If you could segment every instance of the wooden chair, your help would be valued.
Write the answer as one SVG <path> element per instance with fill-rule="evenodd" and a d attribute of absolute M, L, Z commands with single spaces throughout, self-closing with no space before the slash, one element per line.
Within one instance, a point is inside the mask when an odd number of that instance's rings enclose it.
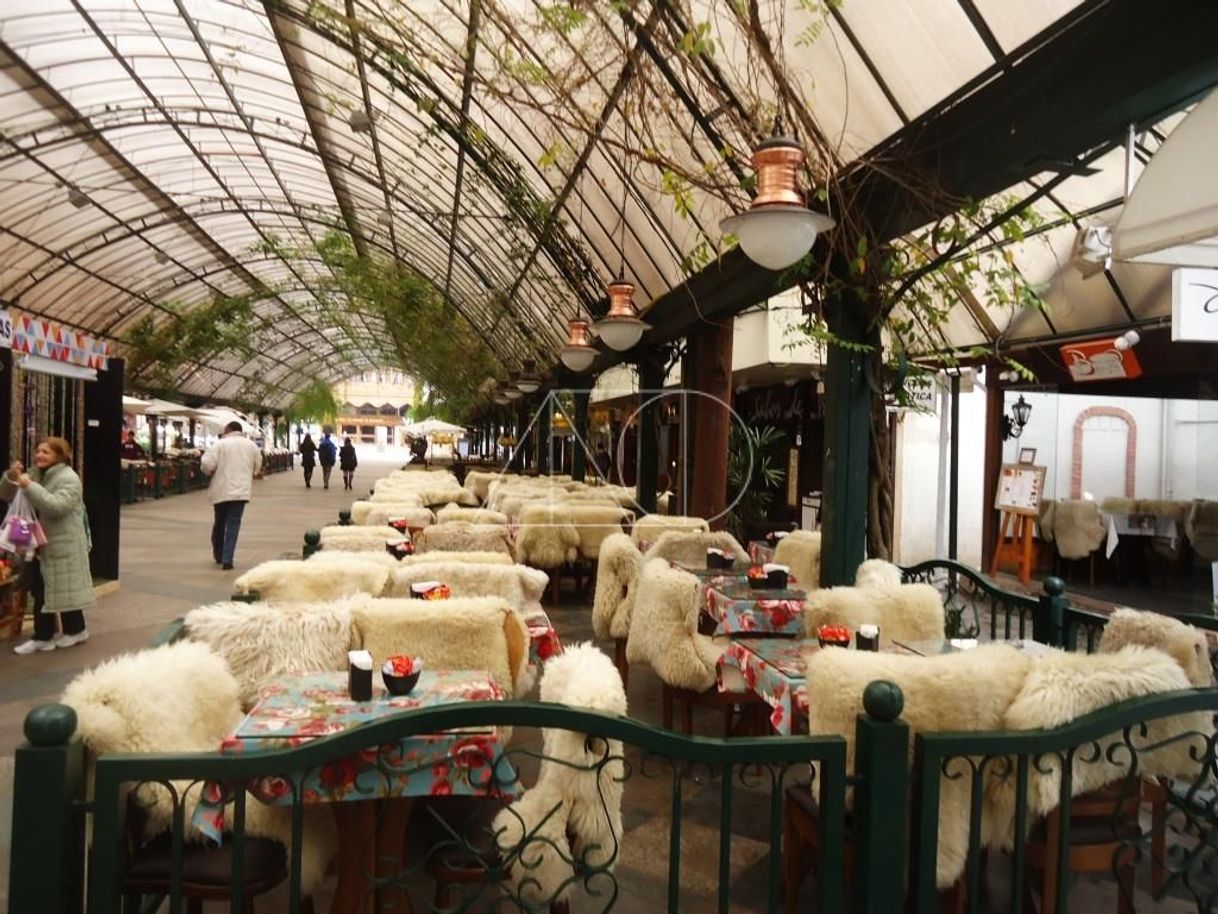
<path fill-rule="evenodd" d="M 1070 845 L 1067 851 L 1067 866 L 1070 874 L 1115 873 L 1118 883 L 1117 914 L 1133 914 L 1135 909 L 1133 896 L 1138 853 L 1134 844 L 1139 836 L 1138 816 L 1144 797 L 1142 779 L 1133 777 L 1088 794 L 1073 798 L 1070 807 Z M 1027 843 L 1027 861 L 1030 879 L 1033 871 L 1040 872 L 1041 914 L 1057 914 L 1056 900 L 1057 888 L 1061 875 L 1058 869 L 1060 846 L 1061 810 L 1054 809 L 1033 832 Z"/>
<path fill-rule="evenodd" d="M 703 693 L 662 683 L 662 724 L 665 729 L 673 729 L 674 705 L 680 706 L 682 718 L 680 731 L 686 735 L 693 735 L 693 710 L 695 705 L 719 710 L 723 716 L 723 737 L 736 735 L 764 735 L 769 726 L 764 714 L 759 715 L 750 712 L 765 709 L 764 700 L 754 692 L 720 692 L 716 685 Z M 740 711 L 737 717 L 737 707 Z"/>

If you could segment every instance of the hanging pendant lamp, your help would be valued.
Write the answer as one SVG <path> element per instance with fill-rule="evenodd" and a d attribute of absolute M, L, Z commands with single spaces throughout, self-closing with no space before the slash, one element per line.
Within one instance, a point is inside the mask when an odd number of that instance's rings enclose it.
<path fill-rule="evenodd" d="M 525 394 L 530 394 L 536 392 L 540 387 L 542 383 L 542 378 L 536 371 L 536 364 L 534 360 L 524 360 L 522 363 L 522 370 L 516 383 L 516 385 L 521 392 Z"/>
<path fill-rule="evenodd" d="M 519 386 L 519 372 L 514 371 L 509 373 L 509 378 L 503 382 L 504 386 L 504 395 L 510 400 L 516 400 L 523 396 L 523 392 Z"/>
<path fill-rule="evenodd" d="M 569 319 L 569 337 L 568 342 L 560 351 L 560 359 L 568 369 L 577 373 L 585 371 L 591 367 L 596 355 L 596 351 L 591 344 L 589 330 L 589 321 L 577 318 Z"/>
<path fill-rule="evenodd" d="M 746 212 L 721 220 L 720 230 L 737 236 L 742 250 L 753 261 L 770 270 L 783 270 L 797 262 L 811 249 L 819 232 L 828 230 L 836 224 L 830 217 L 807 209 L 798 187 L 797 174 L 806 157 L 802 148 L 793 138 L 783 135 L 781 119 L 776 116 L 772 135 L 753 151 L 752 163 L 756 171 L 757 193 Z"/>
<path fill-rule="evenodd" d="M 635 286 L 624 279 L 620 272 L 618 278 L 608 285 L 609 309 L 607 315 L 595 323 L 597 333 L 607 346 L 616 351 L 626 351 L 638 343 L 644 331 L 650 326 L 638 317 L 633 301 Z"/>

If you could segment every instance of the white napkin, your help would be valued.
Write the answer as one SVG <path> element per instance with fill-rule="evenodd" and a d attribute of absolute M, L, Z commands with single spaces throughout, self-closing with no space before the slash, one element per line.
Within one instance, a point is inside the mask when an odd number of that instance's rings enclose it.
<path fill-rule="evenodd" d="M 371 671 L 373 663 L 372 656 L 368 650 L 350 650 L 348 653 L 349 664 L 357 669 Z"/>

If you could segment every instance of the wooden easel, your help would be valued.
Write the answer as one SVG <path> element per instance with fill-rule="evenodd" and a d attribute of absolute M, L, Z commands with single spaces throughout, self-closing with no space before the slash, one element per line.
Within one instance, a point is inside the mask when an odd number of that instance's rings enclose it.
<path fill-rule="evenodd" d="M 996 574 L 1000 565 L 1010 562 L 1018 567 L 1018 577 L 1021 583 L 1029 584 L 1033 563 L 1033 530 L 1035 518 L 1026 514 L 1002 510 L 1000 527 L 994 555 L 990 568 L 991 577 Z"/>

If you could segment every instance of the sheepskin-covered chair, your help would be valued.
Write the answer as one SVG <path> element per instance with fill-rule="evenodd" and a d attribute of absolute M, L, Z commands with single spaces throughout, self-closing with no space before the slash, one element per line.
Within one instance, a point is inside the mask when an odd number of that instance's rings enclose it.
<path fill-rule="evenodd" d="M 1186 534 L 1195 552 L 1207 562 L 1218 561 L 1218 501 L 1205 501 L 1199 500 L 1193 505 L 1186 522 Z"/>
<path fill-rule="evenodd" d="M 879 559 L 870 559 L 863 562 L 856 571 L 855 587 L 866 588 L 893 588 L 901 586 L 903 582 L 901 569 L 893 563 Z"/>
<path fill-rule="evenodd" d="M 333 525 L 320 528 L 320 545 L 322 549 L 335 549 L 348 552 L 385 552 L 387 540 L 401 537 L 401 533 L 392 527 L 354 526 L 345 526 Z"/>
<path fill-rule="evenodd" d="M 623 749 L 620 741 L 591 738 L 586 734 L 544 727 L 542 756 L 536 785 L 496 816 L 492 826 L 503 858 L 514 857 L 519 861 L 511 870 L 510 880 L 515 896 L 530 906 L 566 900 L 584 867 L 613 870 L 618 857 L 622 833 L 621 806 L 626 772 L 622 761 Z M 588 641 L 574 645 L 546 663 L 540 686 L 541 701 L 623 716 L 628 712 L 624 686 L 609 658 Z"/>
<path fill-rule="evenodd" d="M 662 530 L 644 555 L 644 560 L 661 559 L 690 566 L 705 567 L 707 549 L 713 548 L 729 551 L 741 562 L 747 559 L 747 551 L 732 534 L 726 531 L 707 532 L 692 530 Z"/>
<path fill-rule="evenodd" d="M 626 533 L 610 534 L 602 543 L 599 555 L 592 614 L 594 632 L 598 638 L 612 638 L 615 643 L 615 665 L 623 681 L 628 687 L 628 663 L 625 649 L 643 556 Z"/>
<path fill-rule="evenodd" d="M 633 522 L 633 512 L 616 505 L 567 502 L 563 507 L 578 535 L 578 557 L 593 563 L 598 560 L 602 544 L 606 538 L 616 533 L 624 532 L 624 526 Z"/>
<path fill-rule="evenodd" d="M 303 561 L 313 566 L 345 566 L 352 561 L 364 564 L 372 564 L 391 570 L 398 567 L 399 559 L 389 554 L 383 549 L 379 552 L 362 552 L 348 551 L 339 546 L 334 548 L 316 551 Z"/>
<path fill-rule="evenodd" d="M 438 560 L 465 564 L 510 565 L 514 564 L 512 556 L 501 551 L 458 551 L 438 550 L 431 552 L 417 552 L 413 555 L 405 556 L 395 562 L 395 567 L 407 567 L 414 564 L 423 564 L 432 563 Z"/>
<path fill-rule="evenodd" d="M 367 518 L 372 509 L 390 511 L 416 509 L 423 507 L 421 500 L 415 495 L 407 493 L 401 493 L 401 498 L 396 501 L 381 501 L 359 500 L 353 502 L 350 509 L 352 524 L 362 526 L 368 523 Z"/>
<path fill-rule="evenodd" d="M 773 559 L 774 563 L 788 566 L 796 588 L 811 591 L 820 587 L 821 532 L 797 530 L 790 532 L 779 541 L 774 550 Z"/>
<path fill-rule="evenodd" d="M 637 518 L 630 533 L 636 546 L 643 544 L 653 544 L 664 530 L 679 530 L 699 532 L 709 532 L 709 524 L 705 519 L 696 517 L 673 515 L 646 514 Z"/>
<path fill-rule="evenodd" d="M 77 712 L 79 734 L 91 754 L 214 752 L 242 719 L 238 684 L 222 658 L 202 643 L 183 641 L 115 657 L 76 676 L 67 686 L 61 700 Z M 305 807 L 305 827 L 301 851 L 301 885 L 304 893 L 315 894 L 337 849 L 337 836 L 332 814 L 322 806 Z M 152 839 L 173 827 L 174 803 L 172 794 L 161 783 L 144 783 L 134 788 L 132 798 L 142 814 L 144 839 Z M 265 805 L 250 795 L 246 804 L 245 833 L 252 838 L 269 838 L 291 848 L 292 809 Z M 187 810 L 193 809 L 203 785 L 174 782 L 174 788 Z M 194 845 L 203 842 L 203 836 L 191 827 L 187 815 L 184 840 Z"/>
<path fill-rule="evenodd" d="M 453 522 L 433 526 L 419 532 L 414 541 L 417 554 L 463 552 L 492 552 L 502 554 L 511 561 L 513 557 L 513 551 L 506 526 L 494 524 L 472 524 L 464 522 Z"/>
<path fill-rule="evenodd" d="M 577 560 L 580 540 L 579 533 L 573 522 L 568 507 L 564 505 L 532 504 L 523 507 L 515 542 L 517 559 L 522 563 L 547 571 L 551 576 L 552 588 L 556 598 L 559 578 L 563 566 Z"/>
<path fill-rule="evenodd" d="M 662 725 L 672 729 L 674 706 L 679 706 L 682 712 L 681 730 L 689 735 L 693 729 L 693 708 L 695 704 L 714 708 L 723 715 L 724 735 L 730 737 L 735 726 L 734 716 L 743 706 L 762 703 L 760 697 L 752 691 L 719 691 L 716 687 L 718 662 L 727 645 L 727 639 L 709 637 L 698 632 L 698 620 L 703 598 L 701 584 L 695 576 L 671 565 L 667 560 L 654 559 L 643 562 L 626 645 L 626 658 L 631 663 L 642 662 L 651 666 L 662 681 Z"/>
<path fill-rule="evenodd" d="M 1130 644 L 1108 653 L 1082 654 L 1053 651 L 1033 661 L 1021 690 L 1006 710 L 1000 730 L 1038 730 L 1061 726 L 1087 714 L 1125 700 L 1165 692 L 1188 689 L 1192 684 L 1179 662 L 1161 650 Z M 1126 750 L 1122 732 L 1097 741 L 1096 747 L 1074 754 L 1071 782 L 1072 796 L 1078 797 L 1121 782 L 1135 773 L 1144 778 L 1171 777 L 1198 778 L 1206 738 L 1214 731 L 1209 714 L 1193 713 L 1146 723 L 1146 732 L 1136 731 L 1131 737 L 1137 747 L 1159 746 L 1155 749 L 1140 749 L 1136 755 L 1136 770 L 1131 768 L 1132 754 Z M 1015 767 L 994 766 L 996 775 L 986 787 L 989 831 L 984 837 L 987 843 L 1009 849 L 1014 842 Z M 1029 826 L 1058 806 L 1061 783 L 1061 761 L 1049 754 L 1030 766 L 1028 788 Z"/>
<path fill-rule="evenodd" d="M 356 645 L 372 653 L 376 668 L 388 657 L 398 654 L 420 656 L 431 669 L 489 670 L 508 696 L 521 694 L 531 687 L 528 672 L 528 631 L 522 617 L 501 597 L 455 598 L 444 600 L 354 598 L 352 604 Z"/>
<path fill-rule="evenodd" d="M 1068 499 L 1058 501 L 1054 510 L 1053 521 L 1053 537 L 1059 554 L 1063 559 L 1074 560 L 1090 556 L 1105 540 L 1107 531 L 1102 519 L 1098 503 L 1092 500 Z"/>
<path fill-rule="evenodd" d="M 435 561 L 411 563 L 392 572 L 389 586 L 384 595 L 390 597 L 411 597 L 411 584 L 429 581 L 439 581 L 449 586 L 453 597 L 471 597 L 494 596 L 502 597 L 516 610 L 521 611 L 539 603 L 549 580 L 545 572 L 522 565 L 501 565 L 475 564 L 445 561 L 446 553 L 426 553 Z"/>
<path fill-rule="evenodd" d="M 1002 729 L 1006 710 L 1021 690 L 1032 662 L 1026 654 L 1008 645 L 984 645 L 971 651 L 927 657 L 881 652 L 860 652 L 835 649 L 814 650 L 805 652 L 807 692 L 817 698 L 809 704 L 809 735 L 841 735 L 847 742 L 847 771 L 854 774 L 856 721 L 863 712 L 863 693 L 869 683 L 881 679 L 897 683 L 905 697 L 902 719 L 909 727 L 912 760 L 912 742 L 916 734 L 937 731 L 986 731 Z M 940 781 L 936 883 L 941 890 L 951 888 L 963 874 L 968 854 L 971 802 L 971 779 L 951 769 Z"/>
<path fill-rule="evenodd" d="M 404 507 L 397 503 L 373 504 L 372 509 L 367 512 L 364 524 L 370 527 L 388 526 L 391 520 L 400 519 L 405 521 L 407 527 L 412 530 L 418 530 L 432 525 L 435 521 L 435 516 L 430 509 L 423 507 Z"/>
<path fill-rule="evenodd" d="M 879 626 L 881 646 L 886 647 L 897 641 L 903 642 L 942 639 L 945 635 L 945 613 L 940 593 L 930 584 L 916 583 L 887 587 L 838 587 L 817 589 L 807 593 L 803 611 L 804 629 L 808 637 L 815 637 L 817 629 L 823 625 L 840 625 L 855 630 L 862 624 L 875 624 Z"/>
<path fill-rule="evenodd" d="M 234 583 L 235 592 L 241 594 L 257 593 L 263 601 L 302 602 L 321 602 L 335 600 L 358 592 L 377 596 L 383 593 L 388 582 L 390 569 L 384 563 L 363 561 L 357 559 L 346 563 L 340 568 L 330 565 L 290 560 L 274 560 L 261 563 L 238 577 Z"/>
<path fill-rule="evenodd" d="M 473 470 L 467 470 L 464 482 L 464 487 L 473 493 L 480 503 L 485 503 L 487 499 L 490 485 L 504 477 L 502 473 Z"/>
<path fill-rule="evenodd" d="M 1214 673 L 1209 654 L 1208 642 L 1204 632 L 1179 620 L 1159 613 L 1118 607 L 1110 616 L 1103 630 L 1098 648 L 1102 653 L 1113 653 L 1128 645 L 1139 645 L 1158 649 L 1169 655 L 1181 666 L 1192 685 L 1201 688 L 1214 686 Z"/>
<path fill-rule="evenodd" d="M 192 641 L 206 644 L 225 661 L 240 687 L 241 707 L 251 708 L 261 692 L 276 676 L 321 671 L 341 671 L 347 668 L 347 654 L 353 639 L 352 614 L 346 600 L 330 600 L 320 603 L 219 603 L 199 607 L 187 613 L 184 620 L 187 637 Z"/>
<path fill-rule="evenodd" d="M 454 503 L 450 503 L 437 510 L 435 514 L 437 523 L 467 522 L 472 524 L 489 525 L 506 525 L 508 521 L 507 516 L 501 512 L 480 508 L 463 507 Z"/>

